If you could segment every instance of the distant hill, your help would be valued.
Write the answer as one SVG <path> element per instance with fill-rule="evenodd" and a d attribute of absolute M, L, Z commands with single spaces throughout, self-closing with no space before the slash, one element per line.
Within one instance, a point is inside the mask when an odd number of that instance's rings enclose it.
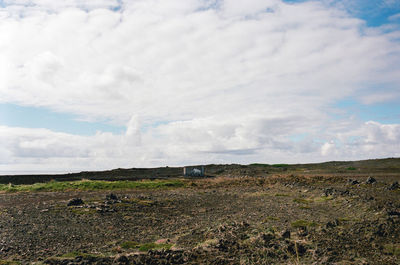
<path fill-rule="evenodd" d="M 209 165 L 205 165 L 205 171 L 207 176 L 265 176 L 271 174 L 294 174 L 313 175 L 317 174 L 342 175 L 346 175 L 391 174 L 400 174 L 400 158 L 388 158 L 384 159 L 376 159 L 356 161 L 334 161 L 321 163 L 303 164 L 264 164 L 258 163 L 246 165 L 233 164 L 219 165 L 213 164 Z M 183 167 L 160 167 L 156 168 L 136 168 L 124 169 L 120 168 L 106 171 L 85 171 L 77 173 L 40 175 L 4 175 L 0 176 L 0 184 L 30 184 L 38 182 L 45 182 L 53 180 L 60 181 L 69 181 L 85 179 L 100 180 L 128 180 L 151 179 L 162 179 L 183 177 Z"/>

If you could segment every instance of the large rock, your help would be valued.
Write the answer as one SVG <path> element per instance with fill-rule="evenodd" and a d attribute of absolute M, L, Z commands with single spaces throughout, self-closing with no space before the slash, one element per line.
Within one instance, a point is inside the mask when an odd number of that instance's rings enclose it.
<path fill-rule="evenodd" d="M 355 180 L 349 179 L 348 182 L 350 185 L 356 185 L 361 183 L 357 180 Z"/>
<path fill-rule="evenodd" d="M 82 199 L 80 198 L 73 198 L 75 199 L 71 199 L 68 203 L 67 206 L 74 206 L 83 205 L 84 203 Z"/>
<path fill-rule="evenodd" d="M 395 190 L 400 188 L 399 184 L 397 181 L 393 183 L 388 187 L 388 190 Z"/>
<path fill-rule="evenodd" d="M 367 181 L 366 179 L 366 184 L 372 184 L 377 182 L 375 178 L 371 177 L 368 177 Z"/>
<path fill-rule="evenodd" d="M 106 195 L 106 200 L 116 201 L 120 199 L 117 197 L 118 196 L 112 193 L 108 194 L 110 195 Z"/>

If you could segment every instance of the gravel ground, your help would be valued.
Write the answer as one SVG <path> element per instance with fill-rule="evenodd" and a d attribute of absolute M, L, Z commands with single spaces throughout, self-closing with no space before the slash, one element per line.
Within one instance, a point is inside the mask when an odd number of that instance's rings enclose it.
<path fill-rule="evenodd" d="M 185 188 L 117 191 L 95 191 L 0 193 L 0 264 L 200 264 L 400 264 L 400 188 L 390 185 L 400 177 L 392 174 L 390 178 L 380 175 L 366 183 L 367 176 L 350 179 L 344 176 L 325 177 L 321 176 L 304 177 L 286 176 L 244 177 L 222 177 L 207 179 L 187 180 Z M 83 203 L 70 201 L 79 197 Z"/>

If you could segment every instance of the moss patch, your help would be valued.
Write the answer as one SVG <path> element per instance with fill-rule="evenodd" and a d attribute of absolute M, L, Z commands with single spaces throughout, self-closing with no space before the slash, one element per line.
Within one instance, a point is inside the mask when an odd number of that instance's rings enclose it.
<path fill-rule="evenodd" d="M 292 200 L 294 201 L 292 202 L 295 202 L 301 204 L 309 204 L 313 202 L 313 200 L 300 198 L 296 198 Z"/>
<path fill-rule="evenodd" d="M 314 198 L 314 202 L 324 202 L 328 201 L 333 200 L 333 197 L 331 196 L 324 196 L 320 197 Z"/>
<path fill-rule="evenodd" d="M 83 208 L 75 208 L 71 209 L 71 213 L 72 212 L 75 214 L 84 215 L 95 214 L 97 211 L 95 209 Z"/>
<path fill-rule="evenodd" d="M 0 260 L 0 265 L 17 265 L 21 264 L 21 262 L 9 260 Z"/>
<path fill-rule="evenodd" d="M 304 220 L 300 219 L 300 220 L 295 221 L 291 223 L 291 226 L 295 228 L 304 227 L 313 227 L 317 226 L 317 223 Z"/>

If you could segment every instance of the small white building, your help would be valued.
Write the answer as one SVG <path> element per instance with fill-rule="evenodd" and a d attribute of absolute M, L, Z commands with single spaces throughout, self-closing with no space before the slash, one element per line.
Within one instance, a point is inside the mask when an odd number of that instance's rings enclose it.
<path fill-rule="evenodd" d="M 205 173 L 204 166 L 187 166 L 183 168 L 183 174 L 184 176 L 197 177 L 204 177 L 205 175 Z"/>

